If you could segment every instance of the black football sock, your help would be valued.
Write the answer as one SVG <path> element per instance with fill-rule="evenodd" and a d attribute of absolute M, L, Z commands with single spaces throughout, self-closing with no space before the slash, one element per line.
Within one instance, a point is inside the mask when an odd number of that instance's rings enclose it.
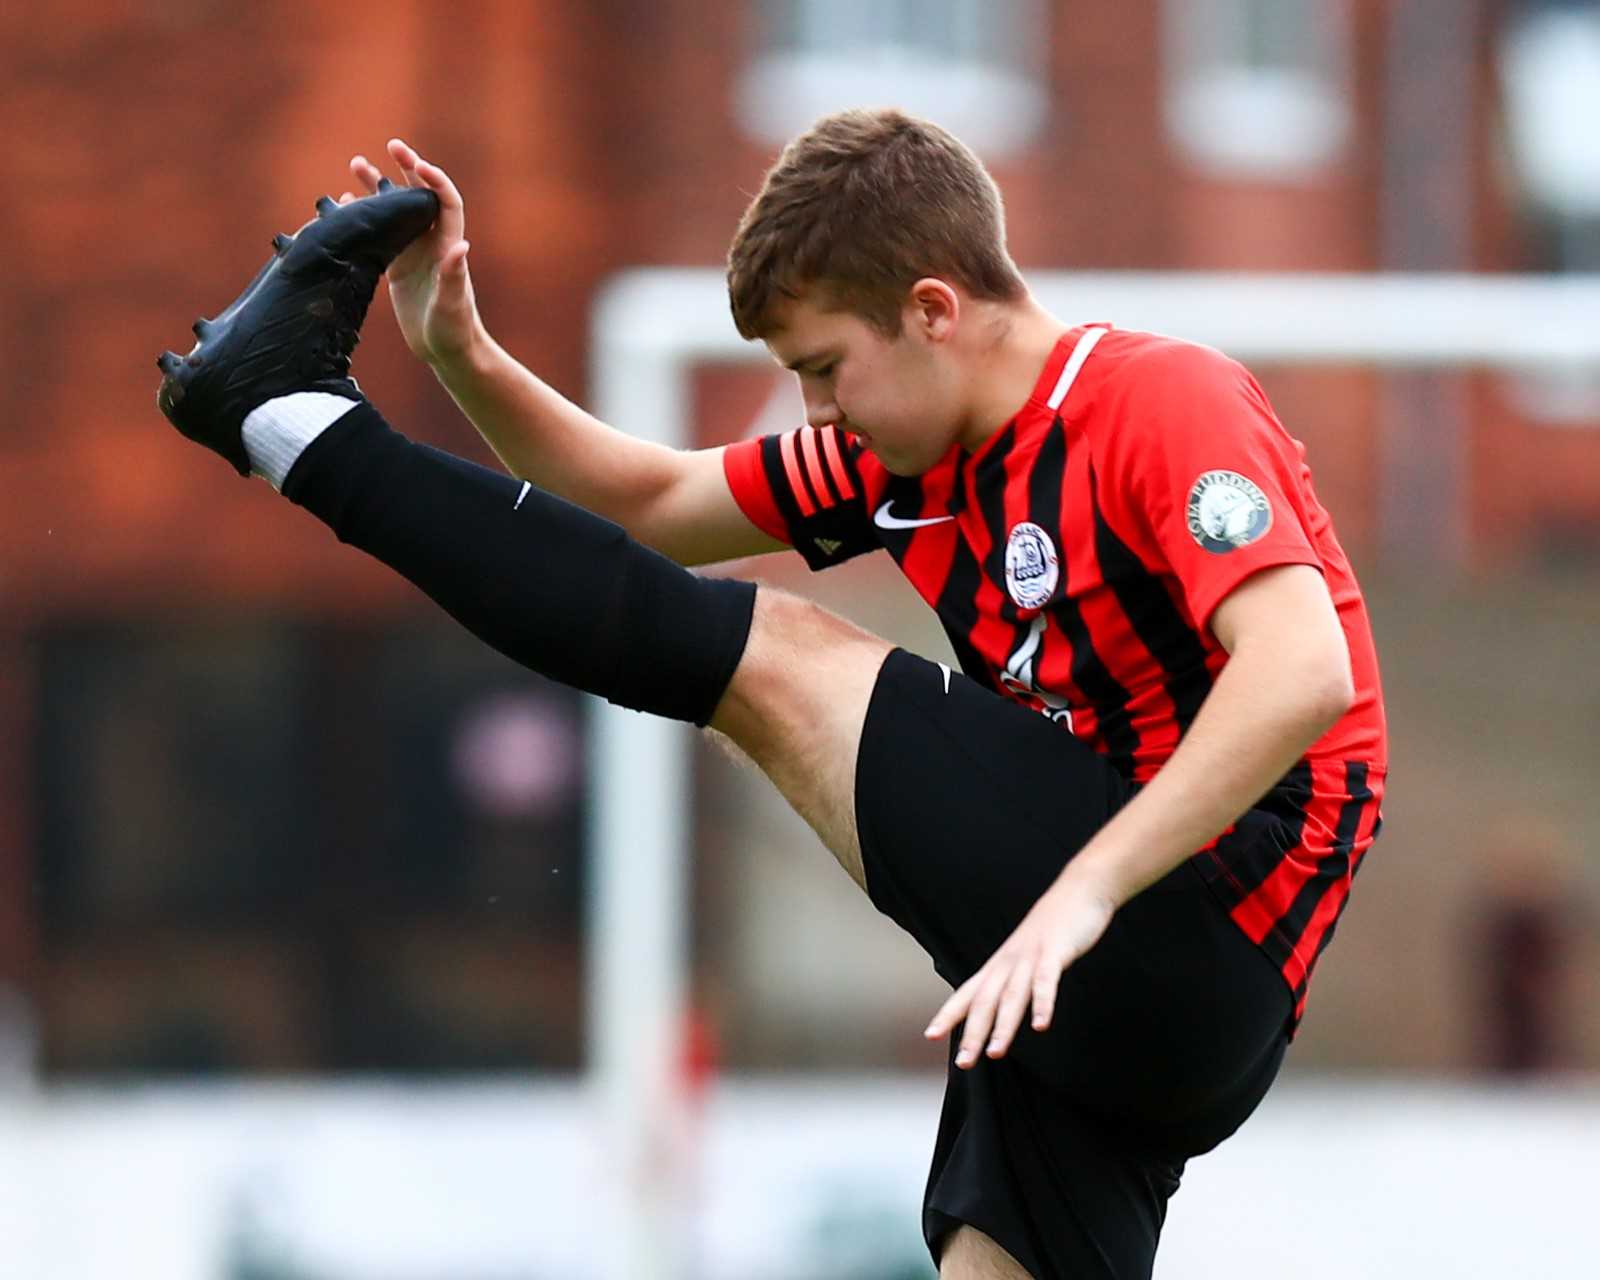
<path fill-rule="evenodd" d="M 487 644 L 537 672 L 624 706 L 702 725 L 709 721 L 742 656 L 752 617 L 755 587 L 748 582 L 700 577 L 630 538 L 621 527 L 530 485 L 409 440 L 390 429 L 375 407 L 361 403 L 308 444 L 284 480 L 283 493 L 330 525 L 340 540 L 362 549 L 401 573 Z"/>

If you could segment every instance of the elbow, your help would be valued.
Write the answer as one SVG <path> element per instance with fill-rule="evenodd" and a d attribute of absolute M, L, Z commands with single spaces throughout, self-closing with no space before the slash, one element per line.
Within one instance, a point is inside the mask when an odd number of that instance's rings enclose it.
<path fill-rule="evenodd" d="M 1307 683 L 1307 718 L 1315 723 L 1318 735 L 1330 728 L 1350 710 L 1356 700 L 1356 691 L 1347 648 L 1341 643 L 1336 654 L 1332 654 L 1317 666 Z"/>

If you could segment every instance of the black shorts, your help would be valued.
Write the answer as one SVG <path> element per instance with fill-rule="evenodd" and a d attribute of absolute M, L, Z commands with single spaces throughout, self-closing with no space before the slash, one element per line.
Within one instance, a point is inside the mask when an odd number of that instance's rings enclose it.
<path fill-rule="evenodd" d="M 1039 1280 L 1149 1277 L 1165 1209 L 1188 1157 L 1207 1151 L 1237 1129 L 1265 1094 L 1284 1056 L 1293 1010 L 1290 991 L 1267 957 L 1239 931 L 1187 862 L 1119 910 L 1101 941 L 1063 974 L 1053 1026 L 1041 1034 L 1024 1025 L 1007 1057 L 960 1071 L 952 1063 L 924 1206 L 923 1231 L 936 1262 L 947 1235 L 964 1222 L 995 1239 Z M 856 810 L 867 884 L 873 903 L 919 941 L 944 979 L 956 987 L 986 962 L 1069 860 L 1130 796 L 1134 786 L 1063 728 L 940 667 L 897 649 L 886 660 L 871 700 L 858 755 Z M 1279 819 L 1254 810 L 1237 824 L 1229 842 L 1269 838 Z"/>

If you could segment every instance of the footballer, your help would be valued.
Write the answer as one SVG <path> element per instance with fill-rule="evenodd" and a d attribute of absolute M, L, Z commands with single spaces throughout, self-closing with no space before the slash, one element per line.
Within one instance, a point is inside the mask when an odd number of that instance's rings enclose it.
<path fill-rule="evenodd" d="M 1305 1009 L 1308 986 L 1380 825 L 1388 749 L 1377 662 L 1363 597 L 1297 444 L 1250 373 L 1219 351 L 1102 322 L 1066 323 L 1039 306 L 1007 253 L 1000 193 L 972 151 L 937 126 L 889 109 L 827 116 L 783 150 L 734 233 L 726 270 L 734 322 L 799 379 L 807 420 L 786 433 L 716 449 L 677 452 L 613 431 L 540 381 L 492 340 L 475 307 L 460 195 L 445 173 L 398 139 L 387 148 L 399 185 L 359 155 L 350 165 L 360 195 L 325 201 L 185 356 L 164 353 L 159 405 L 181 432 L 266 480 L 348 542 L 401 572 L 482 639 L 533 669 L 622 705 L 718 729 L 751 756 L 879 909 L 920 943 L 953 991 L 927 1029 L 949 1045 L 949 1075 L 923 1207 L 923 1234 L 943 1278 L 1148 1278 L 1167 1206 L 1187 1162 L 1235 1132 L 1269 1089 Z M 923 660 L 794 595 L 683 568 L 791 547 L 817 570 L 870 551 L 888 553 L 943 623 L 961 670 Z M 403 333 L 507 467 L 503 475 L 411 442 L 393 430 L 349 377 L 349 358 L 381 273 Z"/>

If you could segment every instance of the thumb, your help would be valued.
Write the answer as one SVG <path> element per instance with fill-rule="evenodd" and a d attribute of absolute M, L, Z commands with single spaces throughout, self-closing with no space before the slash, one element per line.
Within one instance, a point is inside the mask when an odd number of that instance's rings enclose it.
<path fill-rule="evenodd" d="M 446 251 L 440 262 L 439 272 L 440 278 L 449 278 L 453 281 L 457 278 L 465 276 L 467 255 L 470 250 L 470 243 L 465 240 L 460 240 Z"/>

